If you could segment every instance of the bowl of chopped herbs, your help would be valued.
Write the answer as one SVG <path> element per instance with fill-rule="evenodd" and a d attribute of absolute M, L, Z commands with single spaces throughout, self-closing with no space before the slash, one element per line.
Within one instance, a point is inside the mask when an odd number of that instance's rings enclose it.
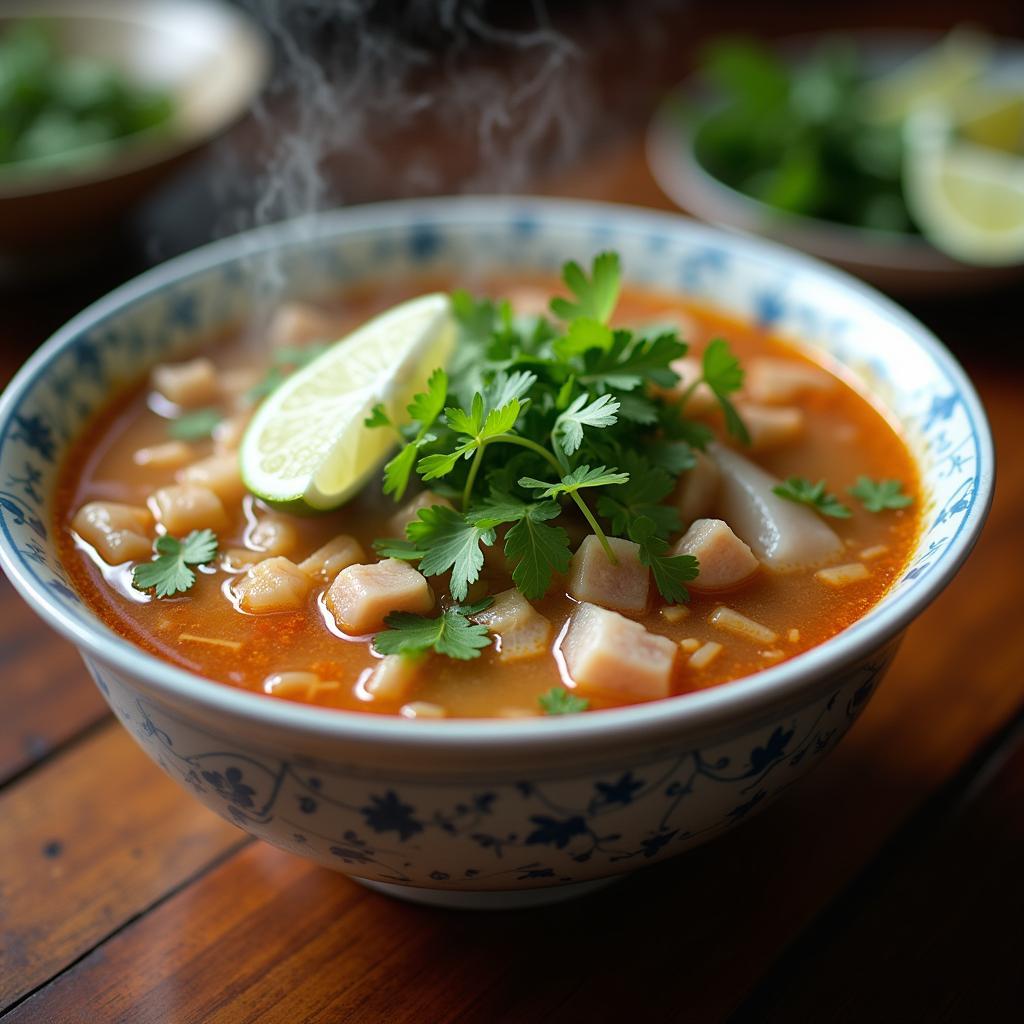
<path fill-rule="evenodd" d="M 801 37 L 773 44 L 747 38 L 721 38 L 705 49 L 696 73 L 663 100 L 648 130 L 648 161 L 661 189 L 684 209 L 713 223 L 772 237 L 843 267 L 880 286 L 901 293 L 991 285 L 1018 277 L 1024 264 L 1024 47 L 961 26 L 943 37 L 913 33 L 870 33 Z"/>

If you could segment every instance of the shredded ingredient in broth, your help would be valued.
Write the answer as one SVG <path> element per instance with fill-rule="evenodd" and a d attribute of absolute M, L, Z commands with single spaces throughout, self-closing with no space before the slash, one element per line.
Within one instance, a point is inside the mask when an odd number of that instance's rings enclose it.
<path fill-rule="evenodd" d="M 449 391 L 472 367 L 433 378 L 422 402 L 437 405 L 434 425 L 409 427 L 382 483 L 372 484 L 339 509 L 312 518 L 270 508 L 244 490 L 234 455 L 255 405 L 333 340 L 398 300 L 455 283 L 413 279 L 352 290 L 318 307 L 285 306 L 268 329 L 268 350 L 254 355 L 240 331 L 204 341 L 201 357 L 154 374 L 154 380 L 113 403 L 86 431 L 64 466 L 57 511 L 63 559 L 86 602 L 117 632 L 165 660 L 220 682 L 281 699 L 409 718 L 575 714 L 719 685 L 798 655 L 836 634 L 870 609 L 900 574 L 917 534 L 918 474 L 906 446 L 879 412 L 849 386 L 766 332 L 668 295 L 619 289 L 610 265 L 597 262 L 592 277 L 567 275 L 571 294 L 553 306 L 566 325 L 552 334 L 560 359 L 582 361 L 549 398 L 511 381 L 499 415 Z M 601 362 L 619 324 L 672 333 L 679 323 L 691 348 L 665 374 L 632 355 L 644 386 L 621 386 L 625 373 Z M 742 495 L 755 492 L 782 518 L 812 516 L 825 561 L 795 566 L 790 551 L 766 548 Z M 553 283 L 523 274 L 486 281 L 485 294 L 534 296 Z M 679 401 L 685 410 L 676 439 L 642 424 Z M 130 596 L 107 582 L 121 562 L 132 564 L 138 590 Z M 523 445 L 547 415 L 544 458 Z M 457 298 L 464 332 L 483 307 Z M 175 416 L 149 396 L 151 385 L 173 393 Z M 627 452 L 607 442 L 617 434 L 635 439 Z M 463 415 L 440 410 L 460 400 Z"/>

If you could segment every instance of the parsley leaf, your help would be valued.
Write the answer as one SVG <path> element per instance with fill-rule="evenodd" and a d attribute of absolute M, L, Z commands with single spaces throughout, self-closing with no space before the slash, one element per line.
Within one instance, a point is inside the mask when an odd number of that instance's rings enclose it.
<path fill-rule="evenodd" d="M 189 591 L 195 581 L 195 572 L 188 566 L 205 564 L 213 560 L 217 553 L 218 543 L 216 535 L 209 529 L 191 532 L 181 541 L 169 535 L 159 536 L 154 545 L 156 556 L 152 561 L 136 565 L 132 574 L 133 586 L 140 590 L 153 590 L 157 598 L 169 597 L 177 593 Z"/>
<path fill-rule="evenodd" d="M 393 495 L 396 501 L 403 497 L 416 462 L 419 448 L 437 439 L 429 431 L 443 409 L 448 389 L 448 377 L 443 369 L 437 368 L 428 380 L 426 391 L 415 395 L 406 410 L 416 430 L 414 435 L 384 467 L 383 493 Z M 365 422 L 367 427 L 393 426 L 382 405 L 378 404 Z"/>
<path fill-rule="evenodd" d="M 607 350 L 612 347 L 614 338 L 612 330 L 604 324 L 595 319 L 581 317 L 571 321 L 569 328 L 565 335 L 554 342 L 552 348 L 556 356 L 563 360 L 568 360 L 575 356 L 581 355 L 592 349 Z"/>
<path fill-rule="evenodd" d="M 793 502 L 807 505 L 823 515 L 835 518 L 849 518 L 852 511 L 834 495 L 826 493 L 826 481 L 822 479 L 813 484 L 805 478 L 792 476 L 782 483 L 772 488 L 774 494 Z"/>
<path fill-rule="evenodd" d="M 667 555 L 669 544 L 657 534 L 657 525 L 651 517 L 641 516 L 633 520 L 629 527 L 629 536 L 640 547 L 639 556 L 640 562 L 650 568 L 657 587 L 664 599 L 671 603 L 686 603 L 689 599 L 689 594 L 684 584 L 697 578 L 699 571 L 699 562 L 693 555 Z"/>
<path fill-rule="evenodd" d="M 209 438 L 212 434 L 214 429 L 223 419 L 221 412 L 213 408 L 206 408 L 185 414 L 169 423 L 168 430 L 169 436 L 175 440 L 188 441 L 197 441 Z"/>
<path fill-rule="evenodd" d="M 571 714 L 586 711 L 589 707 L 589 700 L 579 697 L 566 688 L 556 686 L 539 697 L 538 702 L 546 715 L 554 715 Z"/>
<path fill-rule="evenodd" d="M 450 588 L 452 596 L 461 601 L 466 598 L 469 585 L 477 581 L 484 559 L 481 544 L 489 546 L 495 542 L 494 528 L 474 525 L 453 509 L 441 504 L 419 510 L 417 519 L 406 526 L 407 538 L 423 553 L 419 565 L 420 572 L 427 576 L 439 575 L 452 569 Z"/>
<path fill-rule="evenodd" d="M 461 660 L 479 658 L 480 650 L 490 645 L 491 639 L 486 626 L 470 622 L 467 616 L 483 610 L 491 601 L 487 600 L 468 606 L 454 606 L 447 609 L 438 617 L 430 618 L 405 612 L 393 612 L 384 619 L 387 629 L 376 634 L 373 640 L 374 649 L 382 655 L 421 653 L 431 649 L 442 655 Z"/>
<path fill-rule="evenodd" d="M 849 493 L 859 500 L 867 511 L 878 513 L 885 510 L 906 508 L 913 503 L 913 497 L 902 492 L 902 483 L 898 480 L 885 480 L 875 481 L 864 475 L 858 477 L 855 486 L 849 489 Z"/>
<path fill-rule="evenodd" d="M 728 431 L 746 445 L 750 445 L 750 434 L 728 396 L 741 388 L 744 380 L 744 372 L 725 339 L 717 338 L 711 341 L 704 353 L 702 364 L 702 379 L 711 389 L 723 411 Z"/>
<path fill-rule="evenodd" d="M 613 425 L 617 422 L 617 414 L 621 403 L 613 396 L 605 394 L 588 403 L 588 395 L 584 394 L 577 397 L 572 403 L 556 420 L 552 435 L 566 455 L 572 455 L 578 450 L 583 440 L 583 426 L 602 428 Z"/>
<path fill-rule="evenodd" d="M 576 299 L 575 303 L 560 297 L 551 300 L 550 307 L 553 313 L 563 320 L 570 321 L 580 318 L 590 319 L 604 325 L 609 320 L 617 302 L 621 284 L 621 278 L 619 258 L 616 253 L 606 252 L 600 254 L 593 260 L 590 279 L 576 262 L 568 262 L 563 269 L 563 280 Z"/>
<path fill-rule="evenodd" d="M 609 493 L 601 495 L 598 500 L 598 510 L 601 515 L 611 520 L 612 533 L 621 536 L 628 536 L 630 524 L 640 517 L 646 517 L 655 523 L 657 536 L 665 537 L 679 531 L 682 526 L 677 508 L 660 503 L 674 490 L 675 482 L 669 473 L 633 452 L 626 452 L 623 457 L 623 468 L 629 471 L 629 480 Z"/>
<path fill-rule="evenodd" d="M 688 346 L 673 332 L 666 332 L 653 337 L 635 336 L 630 331 L 615 331 L 613 345 L 606 351 L 590 351 L 584 358 L 584 372 L 579 376 L 582 383 L 629 392 L 648 381 L 665 388 L 669 388 L 679 381 L 679 376 L 670 366 L 673 361 L 686 353 Z"/>
<path fill-rule="evenodd" d="M 527 489 L 540 491 L 539 498 L 557 497 L 562 494 L 572 494 L 584 488 L 624 484 L 629 480 L 629 474 L 610 470 L 602 465 L 592 469 L 589 465 L 581 465 L 564 476 L 556 483 L 525 477 L 518 480 L 519 486 Z"/>

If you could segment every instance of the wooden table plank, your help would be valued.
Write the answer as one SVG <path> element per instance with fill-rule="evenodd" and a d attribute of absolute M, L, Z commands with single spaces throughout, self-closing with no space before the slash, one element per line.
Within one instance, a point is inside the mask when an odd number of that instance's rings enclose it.
<path fill-rule="evenodd" d="M 245 841 L 239 831 L 199 805 L 146 758 L 120 726 L 113 721 L 96 735 L 86 738 L 0 794 L 0 1007 L 7 1006 L 59 971 L 186 880 Z"/>
<path fill-rule="evenodd" d="M 3 671 L 3 683 L 0 688 L 0 785 L 49 754 L 53 749 L 100 721 L 109 714 L 107 706 L 89 677 L 74 647 L 57 636 L 41 622 L 16 593 L 5 578 L 0 577 L 0 659 Z"/>

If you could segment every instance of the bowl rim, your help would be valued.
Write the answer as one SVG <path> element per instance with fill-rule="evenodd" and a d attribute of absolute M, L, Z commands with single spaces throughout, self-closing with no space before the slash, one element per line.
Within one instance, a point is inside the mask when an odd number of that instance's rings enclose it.
<path fill-rule="evenodd" d="M 702 83 L 699 69 L 694 69 L 659 98 L 646 128 L 644 143 L 646 163 L 660 190 L 680 208 L 715 225 L 734 230 L 742 230 L 722 210 L 731 209 L 748 222 L 756 219 L 779 243 L 799 248 L 844 267 L 929 275 L 940 288 L 943 281 L 967 273 L 983 275 L 1024 270 L 1024 262 L 997 266 L 963 262 L 943 252 L 920 235 L 881 230 L 780 210 L 724 182 L 708 170 L 696 156 L 696 132 L 710 110 L 707 87 Z M 868 29 L 802 32 L 767 40 L 769 47 L 789 64 L 797 63 L 813 47 L 834 36 L 852 40 L 870 56 L 887 55 L 910 59 L 945 36 L 947 32 L 915 29 Z M 1024 43 L 1012 38 L 995 36 L 992 50 L 997 63 L 1024 64 Z M 680 126 L 678 114 L 681 105 L 698 105 L 701 115 Z"/>
<path fill-rule="evenodd" d="M 888 298 L 844 272 L 779 244 L 699 223 L 677 213 L 619 204 L 525 196 L 459 196 L 377 202 L 262 227 L 207 244 L 152 268 L 107 294 L 67 322 L 28 359 L 0 396 L 0 442 L 7 434 L 15 411 L 38 379 L 45 376 L 52 361 L 84 332 L 128 306 L 166 288 L 235 260 L 270 250 L 300 247 L 347 234 L 433 223 L 444 225 L 520 222 L 524 217 L 559 222 L 612 224 L 617 230 L 650 235 L 682 230 L 693 239 L 721 247 L 740 247 L 749 256 L 822 279 L 853 293 L 907 333 L 937 363 L 958 390 L 978 443 L 979 465 L 973 496 L 955 534 L 926 576 L 907 591 L 822 644 L 779 665 L 729 683 L 673 698 L 581 715 L 507 719 L 415 720 L 280 701 L 213 681 L 159 659 L 111 631 L 84 605 L 89 620 L 70 617 L 17 551 L 5 521 L 0 517 L 0 564 L 24 599 L 44 620 L 88 655 L 128 675 L 168 704 L 306 738 L 350 743 L 383 742 L 413 749 L 471 750 L 577 748 L 647 733 L 672 735 L 748 719 L 819 686 L 830 674 L 879 649 L 909 625 L 951 580 L 976 543 L 992 499 L 995 472 L 993 439 L 981 402 L 963 368 L 930 330 Z"/>
<path fill-rule="evenodd" d="M 231 105 L 217 121 L 198 130 L 195 126 L 176 124 L 174 114 L 167 132 L 158 125 L 115 140 L 116 146 L 95 164 L 29 168 L 11 172 L 0 165 L 0 202 L 27 200 L 113 182 L 181 158 L 217 138 L 240 119 L 256 100 L 269 78 L 272 62 L 270 41 L 260 25 L 243 8 L 217 0 L 158 0 L 149 6 L 165 17 L 179 17 L 183 7 L 218 20 L 237 44 L 246 48 L 251 74 Z M 28 18 L 39 20 L 126 21 L 148 26 L 152 20 L 133 0 L 103 0 L 80 4 L 70 0 L 48 0 L 45 10 L 30 11 L 27 0 L 5 0 L 0 5 L 0 23 Z M 17 168 L 18 163 L 5 166 Z"/>

